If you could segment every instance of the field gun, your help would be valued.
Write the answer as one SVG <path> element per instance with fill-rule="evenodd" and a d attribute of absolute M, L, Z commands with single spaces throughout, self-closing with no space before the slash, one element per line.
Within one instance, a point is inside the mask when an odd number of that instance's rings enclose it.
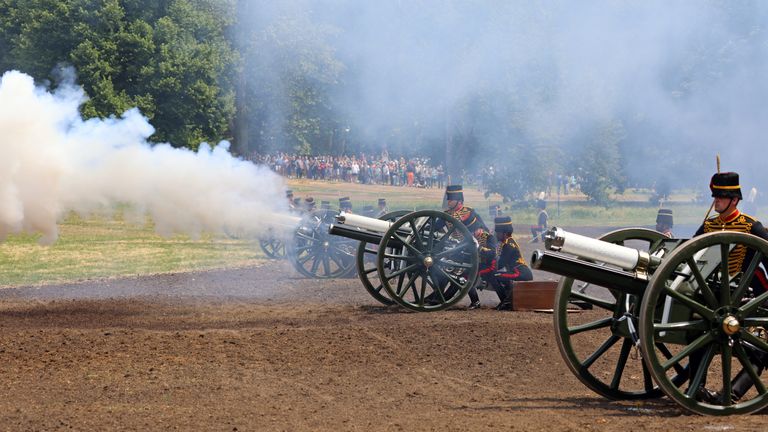
<path fill-rule="evenodd" d="M 477 280 L 479 259 L 475 240 L 463 223 L 443 212 L 431 210 L 422 210 L 413 212 L 401 211 L 386 214 L 377 219 L 343 212 L 336 216 L 336 222 L 331 224 L 328 231 L 331 235 L 359 241 L 356 258 L 357 273 L 366 290 L 377 300 L 386 305 L 395 303 L 413 311 L 437 311 L 452 306 L 461 300 Z"/>
<path fill-rule="evenodd" d="M 554 227 L 544 235 L 546 250 L 533 252 L 532 267 L 561 275 L 555 296 L 554 319 L 556 342 L 563 358 L 574 375 L 590 389 L 608 398 L 632 400 L 657 398 L 665 395 L 683 407 L 698 414 L 715 415 L 741 414 L 759 411 L 768 405 L 768 387 L 760 374 L 767 365 L 768 292 L 758 288 L 755 272 L 768 255 L 768 242 L 753 235 L 726 231 L 710 233 L 691 239 L 673 239 L 653 230 L 634 228 L 613 231 L 595 240 Z M 581 312 L 574 305 L 587 306 Z"/>

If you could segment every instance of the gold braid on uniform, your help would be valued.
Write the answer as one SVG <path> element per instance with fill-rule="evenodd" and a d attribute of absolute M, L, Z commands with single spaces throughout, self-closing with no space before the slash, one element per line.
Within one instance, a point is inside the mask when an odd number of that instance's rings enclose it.
<path fill-rule="evenodd" d="M 716 216 L 705 221 L 703 228 L 704 233 L 708 233 L 718 231 L 729 231 L 746 233 L 750 233 L 755 220 L 750 216 L 741 213 L 737 211 L 734 217 L 729 220 L 725 220 L 720 216 Z M 729 273 L 731 276 L 741 271 L 743 262 L 746 254 L 746 247 L 743 245 L 736 245 L 729 255 Z"/>
<path fill-rule="evenodd" d="M 501 256 L 504 246 L 508 246 L 518 250 L 519 256 L 515 263 L 527 266 L 527 263 L 523 256 L 522 252 L 518 245 L 513 237 L 507 237 L 503 242 L 499 242 L 497 246 L 496 255 Z"/>
<path fill-rule="evenodd" d="M 470 227 L 476 220 L 476 216 L 475 219 L 468 223 L 467 220 L 472 214 L 472 209 L 463 205 L 460 209 L 450 211 L 449 215 L 461 221 L 465 226 Z M 462 234 L 457 230 L 451 234 L 451 238 L 461 241 L 463 238 Z"/>

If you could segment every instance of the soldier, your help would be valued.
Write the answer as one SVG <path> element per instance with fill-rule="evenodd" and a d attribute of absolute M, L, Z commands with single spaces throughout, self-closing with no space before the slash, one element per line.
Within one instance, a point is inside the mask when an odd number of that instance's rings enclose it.
<path fill-rule="evenodd" d="M 378 210 L 375 217 L 379 218 L 388 213 L 389 212 L 385 198 L 379 198 L 378 201 Z"/>
<path fill-rule="evenodd" d="M 346 213 L 353 213 L 352 209 L 352 205 L 351 201 L 349 197 L 343 197 L 339 198 L 339 206 L 340 210 Z"/>
<path fill-rule="evenodd" d="M 546 211 L 546 201 L 541 198 L 537 200 L 537 206 L 540 210 L 537 217 L 538 225 L 532 225 L 531 228 L 532 238 L 531 242 L 534 243 L 538 242 L 540 237 L 542 233 L 546 231 L 548 227 L 548 215 Z"/>
<path fill-rule="evenodd" d="M 295 209 L 294 204 L 294 195 L 292 190 L 286 190 L 286 197 L 288 201 L 289 209 L 291 210 Z"/>
<path fill-rule="evenodd" d="M 304 201 L 305 209 L 307 212 L 311 212 L 316 209 L 315 208 L 316 202 L 315 204 L 314 198 L 310 196 L 311 197 L 306 197 Z"/>
<path fill-rule="evenodd" d="M 736 208 L 742 198 L 739 182 L 739 176 L 736 172 L 714 173 L 710 183 L 710 188 L 714 199 L 713 208 L 719 214 L 705 220 L 696 232 L 694 236 L 717 231 L 729 231 L 749 233 L 768 240 L 768 232 L 760 222 L 751 216 L 742 213 Z M 737 247 L 729 254 L 729 273 L 734 274 L 745 271 L 755 252 L 742 247 Z M 731 397 L 735 401 L 741 398 L 754 384 L 746 371 L 742 370 L 737 375 L 732 382 L 732 392 Z M 768 280 L 762 268 L 756 267 L 750 285 L 756 295 L 764 293 L 768 288 Z M 760 375 L 768 364 L 768 353 L 758 349 L 751 349 L 747 346 L 749 356 Z M 707 390 L 703 383 L 701 388 L 697 391 L 696 397 L 705 402 L 719 404 L 722 398 L 720 394 Z M 701 351 L 693 352 L 690 359 L 691 369 L 691 376 L 693 376 L 698 365 L 700 365 L 704 355 Z M 764 267 L 768 264 L 768 260 L 763 259 L 762 263 Z"/>
<path fill-rule="evenodd" d="M 489 267 L 479 272 L 488 285 L 494 288 L 499 298 L 500 302 L 496 308 L 498 310 L 512 310 L 511 296 L 512 282 L 517 281 L 529 281 L 533 279 L 533 275 L 521 253 L 519 246 L 513 237 L 513 228 L 511 218 L 507 216 L 499 216 L 494 219 L 495 225 L 495 235 L 498 242 L 495 259 Z"/>
<path fill-rule="evenodd" d="M 671 209 L 662 208 L 658 210 L 656 221 L 656 231 L 660 232 L 671 239 L 674 236 L 672 231 L 673 225 L 673 213 Z"/>
<path fill-rule="evenodd" d="M 445 203 L 446 207 L 444 211 L 453 217 L 461 221 L 473 235 L 477 241 L 479 250 L 480 261 L 479 270 L 481 271 L 485 270 L 491 266 L 495 256 L 496 244 L 495 238 L 491 234 L 479 215 L 473 208 L 465 206 L 463 203 L 464 199 L 462 185 L 448 185 L 446 188 Z M 469 309 L 476 309 L 480 307 L 480 302 L 476 287 L 474 286 L 469 289 L 470 304 Z M 450 289 L 446 292 L 446 297 L 452 297 L 453 284 Z"/>

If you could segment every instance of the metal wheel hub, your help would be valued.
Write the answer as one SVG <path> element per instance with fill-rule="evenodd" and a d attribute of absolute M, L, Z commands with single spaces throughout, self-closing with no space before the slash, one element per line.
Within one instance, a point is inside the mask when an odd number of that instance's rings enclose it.
<path fill-rule="evenodd" d="M 434 263 L 434 261 L 432 257 L 430 256 L 426 256 L 423 260 L 423 264 L 426 268 L 430 268 Z"/>
<path fill-rule="evenodd" d="M 722 321 L 722 330 L 726 335 L 730 336 L 736 333 L 740 330 L 741 326 L 739 321 L 736 317 L 732 315 L 727 315 Z"/>

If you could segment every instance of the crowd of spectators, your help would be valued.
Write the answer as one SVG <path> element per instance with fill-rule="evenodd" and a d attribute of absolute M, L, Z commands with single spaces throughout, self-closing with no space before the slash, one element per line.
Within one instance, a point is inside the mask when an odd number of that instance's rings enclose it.
<path fill-rule="evenodd" d="M 441 188 L 445 187 L 446 177 L 444 167 L 440 164 L 435 165 L 431 164 L 429 159 L 417 157 L 407 159 L 403 157 L 391 157 L 385 152 L 380 155 L 365 155 L 337 156 L 327 155 L 307 156 L 283 153 L 269 154 L 253 154 L 250 159 L 256 163 L 267 165 L 277 173 L 289 178 L 336 181 L 355 183 L 433 188 Z"/>

